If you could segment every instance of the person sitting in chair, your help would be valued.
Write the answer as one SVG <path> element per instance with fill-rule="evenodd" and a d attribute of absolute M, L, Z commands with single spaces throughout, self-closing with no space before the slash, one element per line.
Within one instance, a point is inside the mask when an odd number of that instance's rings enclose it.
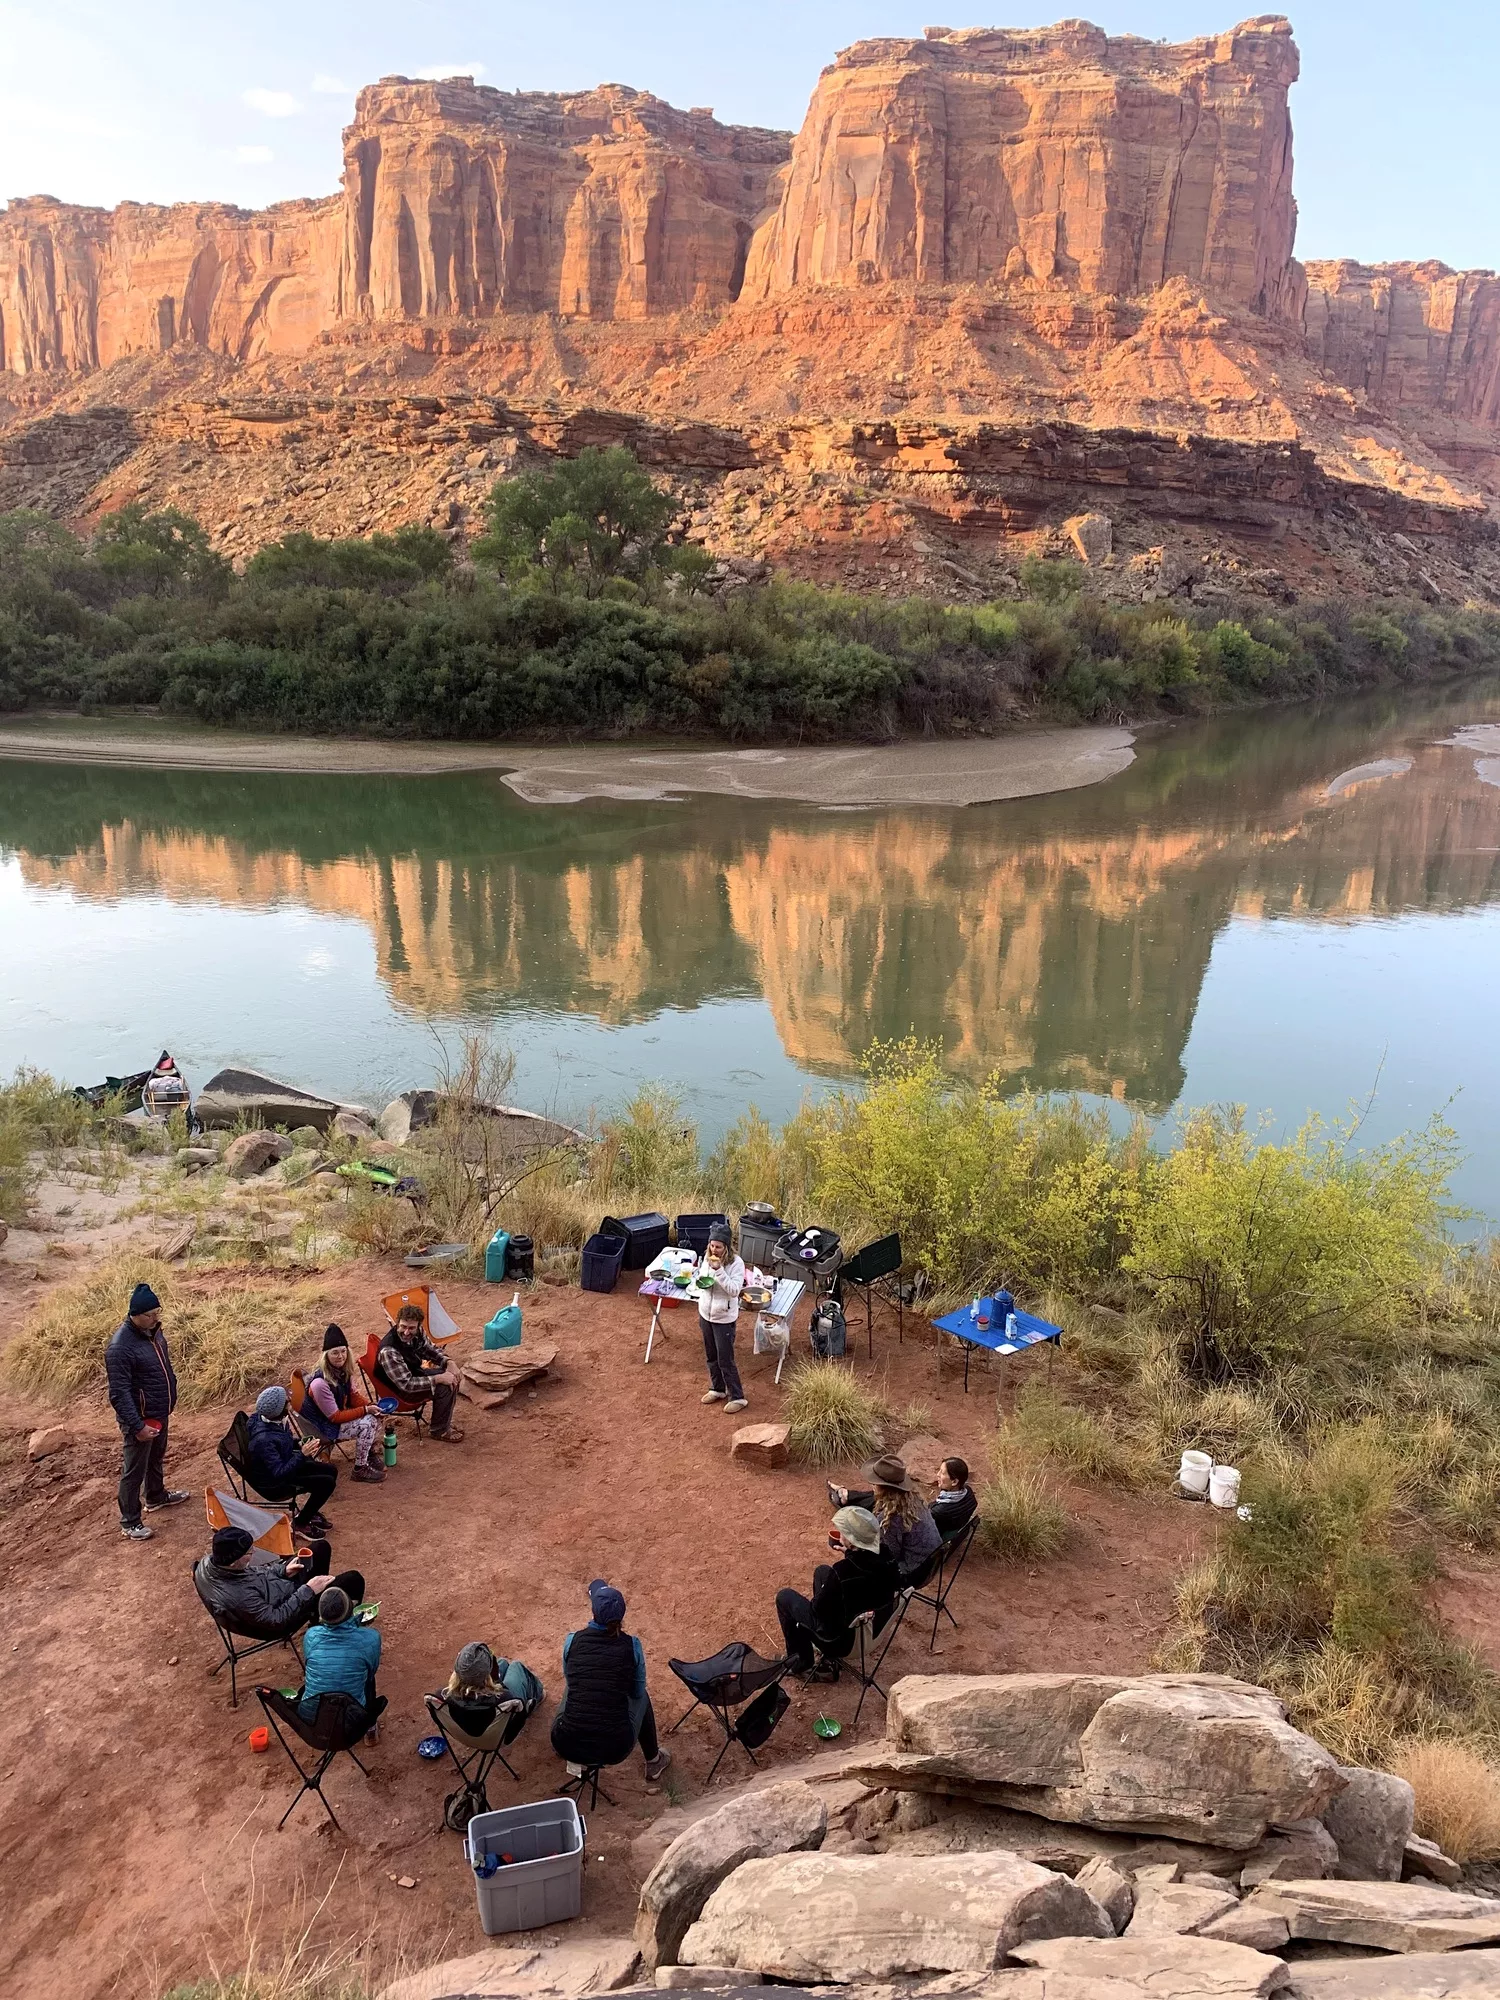
<path fill-rule="evenodd" d="M 438 1441 L 461 1442 L 464 1433 L 451 1422 L 460 1377 L 446 1356 L 428 1339 L 421 1307 L 405 1304 L 380 1346 L 376 1370 L 397 1396 L 415 1404 L 431 1400 L 430 1436 Z"/>
<path fill-rule="evenodd" d="M 315 1616 L 320 1595 L 335 1582 L 357 1601 L 364 1596 L 364 1578 L 356 1571 L 343 1572 L 336 1579 L 329 1576 L 330 1550 L 327 1540 L 313 1541 L 308 1554 L 279 1560 L 256 1551 L 249 1530 L 230 1525 L 214 1532 L 210 1552 L 201 1558 L 195 1569 L 195 1582 L 214 1617 L 238 1635 L 254 1639 L 284 1639 L 300 1631 Z"/>
<path fill-rule="evenodd" d="M 775 1604 L 783 1635 L 786 1656 L 793 1670 L 806 1679 L 836 1681 L 839 1675 L 838 1661 L 848 1655 L 855 1643 L 854 1620 L 865 1611 L 874 1611 L 876 1633 L 889 1617 L 900 1582 L 895 1560 L 882 1548 L 880 1524 L 871 1510 L 847 1505 L 835 1513 L 827 1541 L 839 1560 L 815 1569 L 811 1598 L 789 1588 L 779 1591 Z"/>
<path fill-rule="evenodd" d="M 296 1501 L 299 1494 L 304 1496 L 293 1515 L 293 1526 L 308 1533 L 322 1535 L 331 1532 L 331 1524 L 322 1516 L 322 1506 L 338 1484 L 338 1469 L 309 1455 L 286 1425 L 289 1398 L 285 1389 L 275 1384 L 260 1392 L 248 1424 L 247 1474 L 250 1485 L 267 1500 Z"/>
<path fill-rule="evenodd" d="M 481 1736 L 490 1725 L 501 1703 L 518 1700 L 523 1706 L 506 1727 L 503 1743 L 507 1745 L 546 1696 L 542 1682 L 524 1663 L 499 1656 L 483 1642 L 473 1642 L 461 1648 L 442 1694 L 456 1723 L 470 1736 Z"/>
<path fill-rule="evenodd" d="M 872 1490 L 844 1489 L 829 1485 L 829 1498 L 835 1505 L 870 1509 L 880 1523 L 882 1545 L 904 1575 L 915 1575 L 941 1547 L 942 1536 L 921 1493 L 909 1477 L 904 1461 L 896 1456 L 882 1456 L 864 1469 L 874 1482 Z"/>
<path fill-rule="evenodd" d="M 942 1460 L 937 1481 L 937 1492 L 930 1509 L 932 1519 L 945 1543 L 956 1535 L 973 1519 L 977 1511 L 977 1500 L 968 1485 L 969 1469 L 966 1461 L 957 1455 Z"/>
<path fill-rule="evenodd" d="M 320 1364 L 305 1377 L 307 1393 L 300 1415 L 302 1423 L 328 1446 L 346 1440 L 353 1444 L 356 1460 L 352 1478 L 357 1482 L 379 1483 L 385 1480 L 385 1469 L 371 1462 L 371 1453 L 381 1433 L 380 1422 L 355 1387 L 350 1352 L 345 1335 L 339 1325 L 331 1323 L 325 1328 Z"/>
<path fill-rule="evenodd" d="M 644 1655 L 639 1638 L 622 1633 L 626 1604 L 623 1594 L 598 1578 L 587 1587 L 592 1615 L 588 1625 L 567 1635 L 562 1651 L 566 1693 L 551 1730 L 552 1749 L 576 1770 L 622 1763 L 638 1743 L 644 1757 L 647 1782 L 656 1782 L 671 1763 L 670 1753 L 660 1749 L 654 1712 L 648 1695 Z"/>
<path fill-rule="evenodd" d="M 367 1741 L 376 1742 L 379 1735 L 376 1676 L 381 1654 L 381 1638 L 377 1629 L 354 1621 L 355 1598 L 340 1585 L 331 1583 L 320 1595 L 318 1622 L 308 1629 L 304 1642 L 304 1683 L 298 1704 L 305 1720 L 316 1720 L 316 1698 L 338 1691 L 352 1696 L 368 1718 Z"/>

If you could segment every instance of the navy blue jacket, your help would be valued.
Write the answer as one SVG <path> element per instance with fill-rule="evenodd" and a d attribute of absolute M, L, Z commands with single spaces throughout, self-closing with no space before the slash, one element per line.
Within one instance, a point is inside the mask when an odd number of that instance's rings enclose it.
<path fill-rule="evenodd" d="M 127 1317 L 109 1340 L 105 1355 L 109 1398 L 124 1437 L 133 1438 L 147 1421 L 165 1423 L 177 1402 L 177 1384 L 165 1337 L 159 1327 L 154 1334 L 139 1331 Z"/>
<path fill-rule="evenodd" d="M 248 1460 L 252 1484 L 264 1495 L 269 1491 L 263 1480 L 277 1484 L 303 1469 L 305 1461 L 298 1440 L 282 1423 L 270 1421 L 253 1412 L 248 1420 Z"/>

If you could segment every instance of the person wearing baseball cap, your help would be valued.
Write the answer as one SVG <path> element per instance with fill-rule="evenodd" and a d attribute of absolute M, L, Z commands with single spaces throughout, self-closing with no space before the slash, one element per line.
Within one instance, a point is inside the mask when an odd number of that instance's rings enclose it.
<path fill-rule="evenodd" d="M 622 1632 L 627 1607 L 622 1593 L 601 1578 L 587 1586 L 592 1618 L 586 1626 L 567 1635 L 562 1649 L 566 1693 L 551 1730 L 552 1748 L 578 1773 L 587 1767 L 621 1764 L 638 1744 L 645 1761 L 647 1782 L 657 1782 L 670 1764 L 670 1754 L 660 1749 L 654 1713 L 647 1690 L 646 1665 L 640 1639 Z"/>
<path fill-rule="evenodd" d="M 848 1655 L 854 1644 L 853 1620 L 866 1610 L 874 1610 L 876 1633 L 890 1616 L 900 1581 L 896 1562 L 882 1547 L 880 1524 L 873 1511 L 849 1505 L 834 1514 L 827 1542 L 838 1560 L 815 1568 L 811 1598 L 787 1587 L 777 1594 L 776 1607 L 790 1668 L 807 1680 L 838 1681 L 840 1660 Z"/>
<path fill-rule="evenodd" d="M 123 1449 L 118 1501 L 122 1536 L 133 1541 L 152 1540 L 153 1530 L 142 1520 L 143 1492 L 145 1512 L 178 1505 L 189 1499 L 188 1491 L 168 1489 L 163 1476 L 170 1416 L 175 1408 L 178 1387 L 161 1321 L 160 1299 L 148 1283 L 140 1282 L 131 1291 L 126 1317 L 110 1338 L 105 1355 L 109 1399 L 122 1434 Z"/>
<path fill-rule="evenodd" d="M 194 1582 L 204 1603 L 225 1628 L 251 1639 L 285 1639 L 308 1625 L 316 1613 L 320 1594 L 336 1581 L 357 1602 L 364 1598 L 363 1575 L 351 1571 L 329 1578 L 330 1550 L 326 1539 L 312 1542 L 306 1554 L 281 1560 L 256 1549 L 248 1529 L 230 1525 L 215 1531 L 210 1550 L 195 1566 Z"/>

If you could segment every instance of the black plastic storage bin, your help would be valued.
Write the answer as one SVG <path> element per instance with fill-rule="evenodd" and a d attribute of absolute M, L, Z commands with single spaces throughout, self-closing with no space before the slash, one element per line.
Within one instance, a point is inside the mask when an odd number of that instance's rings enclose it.
<path fill-rule="evenodd" d="M 602 1293 L 613 1292 L 626 1257 L 628 1242 L 618 1225 L 607 1218 L 601 1228 L 586 1241 L 582 1251 L 580 1280 L 582 1289 Z"/>
<path fill-rule="evenodd" d="M 512 1236 L 506 1250 L 505 1265 L 505 1277 L 529 1284 L 534 1281 L 534 1242 L 530 1236 L 522 1234 Z"/>
<path fill-rule="evenodd" d="M 605 1217 L 601 1224 L 601 1233 L 621 1232 L 625 1238 L 624 1269 L 645 1269 L 669 1244 L 670 1226 L 666 1216 L 656 1211 L 620 1219 Z"/>
<path fill-rule="evenodd" d="M 692 1249 L 695 1254 L 701 1258 L 705 1252 L 710 1234 L 716 1226 L 728 1229 L 728 1217 L 723 1214 L 706 1214 L 680 1214 L 676 1219 L 676 1235 L 678 1246 Z"/>

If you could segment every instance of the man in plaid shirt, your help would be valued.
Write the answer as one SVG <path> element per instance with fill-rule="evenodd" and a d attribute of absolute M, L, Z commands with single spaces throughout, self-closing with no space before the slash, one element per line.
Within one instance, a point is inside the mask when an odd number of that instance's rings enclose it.
<path fill-rule="evenodd" d="M 376 1370 L 397 1396 L 411 1402 L 432 1402 L 430 1435 L 441 1442 L 460 1442 L 464 1433 L 451 1423 L 459 1379 L 458 1373 L 425 1333 L 422 1310 L 414 1305 L 405 1305 L 380 1346 Z"/>

